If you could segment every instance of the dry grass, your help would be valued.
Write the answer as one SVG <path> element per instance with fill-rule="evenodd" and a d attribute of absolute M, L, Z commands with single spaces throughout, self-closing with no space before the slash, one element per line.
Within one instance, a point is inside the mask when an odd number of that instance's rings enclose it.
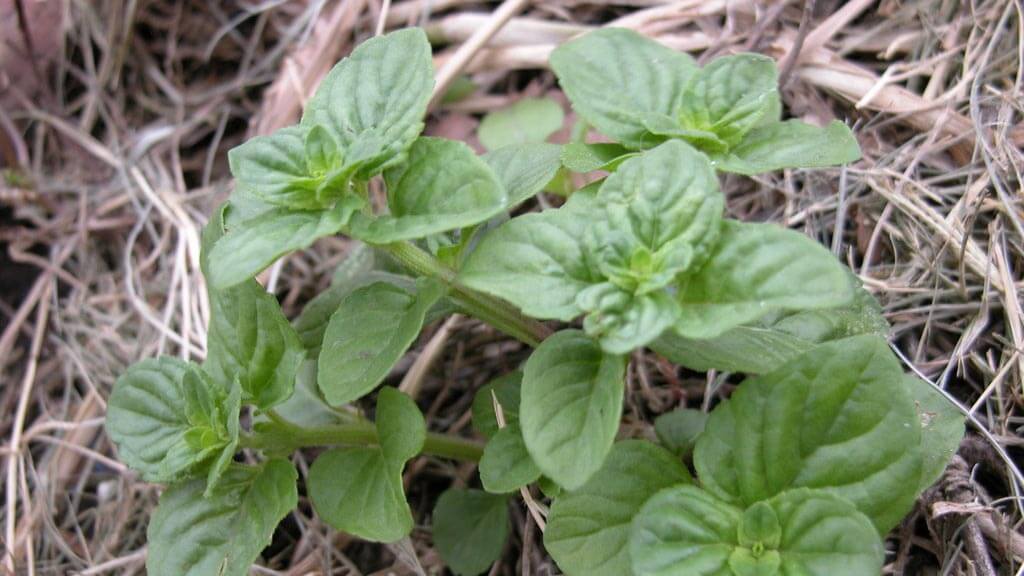
<path fill-rule="evenodd" d="M 894 328 L 892 343 L 910 365 L 962 404 L 972 417 L 968 435 L 946 479 L 924 497 L 910 519 L 890 536 L 887 574 L 1014 574 L 1024 560 L 1019 472 L 1024 374 L 1024 317 L 1021 300 L 1024 241 L 1024 90 L 1024 9 L 1020 2 L 984 0 L 863 1 L 811 0 L 814 12 L 804 17 L 803 3 L 708 0 L 556 0 L 491 4 L 462 0 L 204 2 L 196 0 L 0 1 L 0 11 L 0 157 L 7 169 L 0 193 L 0 428 L 4 436 L 4 566 L 20 574 L 130 574 L 144 571 L 146 520 L 160 492 L 120 465 L 101 429 L 106 398 L 117 375 L 134 360 L 162 353 L 201 359 L 208 308 L 198 266 L 198 232 L 212 206 L 231 189 L 223 153 L 252 133 L 265 133 L 296 120 L 302 103 L 332 64 L 379 26 L 423 24 L 440 45 L 436 62 L 444 79 L 466 69 L 481 89 L 459 105 L 434 109 L 429 131 L 470 141 L 480 113 L 524 96 L 558 89 L 544 63 L 556 43 L 590 27 L 612 24 L 631 27 L 702 58 L 737 50 L 759 51 L 779 58 L 786 80 L 784 98 L 790 115 L 819 121 L 838 116 L 854 125 L 866 158 L 847 168 L 725 179 L 730 212 L 738 218 L 775 221 L 804 231 L 834 249 L 879 297 Z M 473 389 L 519 362 L 528 352 L 469 319 L 457 319 L 424 335 L 419 361 L 405 363 L 393 380 L 418 391 L 433 428 L 468 433 L 468 407 Z M 347 574 L 440 572 L 440 560 L 431 549 L 428 524 L 400 546 L 369 546 L 328 530 L 304 505 L 284 523 L 257 574 Z M 719 379 L 677 370 L 652 355 L 637 355 L 629 373 L 626 429 L 643 435 L 653 415 L 680 406 L 710 403 Z M 291 315 L 325 284 L 347 247 L 334 239 L 284 261 L 263 278 Z M 524 506 L 515 506 L 513 541 L 493 574 L 548 574 L 556 571 L 540 545 L 540 532 Z M 473 469 L 421 458 L 408 469 L 414 514 L 427 524 L 435 495 L 452 483 L 473 482 Z M 35 57 L 28 58 L 14 6 L 24 6 Z"/>

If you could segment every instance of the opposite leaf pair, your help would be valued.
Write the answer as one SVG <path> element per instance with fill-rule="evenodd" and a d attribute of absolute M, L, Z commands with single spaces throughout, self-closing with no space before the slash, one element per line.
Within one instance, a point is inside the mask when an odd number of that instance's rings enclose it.
<path fill-rule="evenodd" d="M 619 142 L 622 146 L 573 144 L 566 148 L 563 157 L 570 168 L 580 171 L 612 168 L 619 157 L 636 150 L 649 149 L 668 139 L 684 140 L 708 155 L 718 170 L 752 175 L 784 168 L 832 166 L 859 159 L 860 149 L 850 131 L 839 121 L 820 128 L 794 120 L 780 122 L 781 105 L 777 89 L 778 77 L 774 60 L 758 54 L 741 54 L 717 58 L 701 68 L 686 54 L 668 48 L 628 29 L 607 28 L 595 31 L 560 46 L 551 56 L 551 65 L 575 110 L 605 135 Z"/>
<path fill-rule="evenodd" d="M 777 310 L 829 308 L 850 303 L 853 293 L 845 271 L 824 248 L 800 234 L 770 225 L 749 224 L 721 219 L 724 203 L 714 172 L 705 156 L 684 143 L 672 140 L 625 162 L 594 191 L 578 191 L 563 208 L 517 217 L 486 236 L 466 263 L 458 278 L 470 287 L 502 297 L 536 318 L 569 321 L 585 313 L 584 327 L 609 352 L 621 355 L 652 342 L 669 328 L 688 338 L 711 338 Z"/>
<path fill-rule="evenodd" d="M 819 346 L 767 374 L 744 382 L 731 397 L 713 410 L 692 454 L 700 485 L 693 485 L 677 457 L 646 442 L 628 441 L 615 445 L 601 470 L 587 484 L 554 500 L 545 537 L 545 545 L 566 574 L 596 576 L 694 574 L 746 576 L 752 574 L 864 575 L 878 573 L 883 557 L 881 538 L 907 513 L 917 495 L 937 479 L 963 434 L 963 418 L 932 413 L 934 392 L 921 382 L 905 377 L 883 340 L 870 336 L 858 336 Z"/>

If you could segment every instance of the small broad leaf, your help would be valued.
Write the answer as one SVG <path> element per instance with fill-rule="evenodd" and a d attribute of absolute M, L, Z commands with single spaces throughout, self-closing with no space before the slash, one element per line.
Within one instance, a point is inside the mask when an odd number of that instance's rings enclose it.
<path fill-rule="evenodd" d="M 428 309 L 443 295 L 443 286 L 437 283 L 426 281 L 418 284 L 414 293 L 389 283 L 377 282 L 353 291 L 342 300 L 340 307 L 331 317 L 319 356 L 318 385 L 329 403 L 336 406 L 351 402 L 376 388 L 419 335 Z"/>
<path fill-rule="evenodd" d="M 425 137 L 417 139 L 409 150 L 407 162 L 385 173 L 390 214 L 371 217 L 361 214 L 354 215 L 347 229 L 351 235 L 368 242 L 379 244 L 421 238 L 438 233 L 470 226 L 486 220 L 502 211 L 507 203 L 504 188 L 490 167 L 462 142 Z"/>
<path fill-rule="evenodd" d="M 613 218 L 620 212 L 623 220 L 612 222 L 617 227 L 628 226 L 632 236 L 653 253 L 672 242 L 681 242 L 692 249 L 692 261 L 679 265 L 679 273 L 703 263 L 717 239 L 724 207 L 724 198 L 719 189 L 716 175 L 705 156 L 683 142 L 669 141 L 638 157 L 627 160 L 604 183 L 598 191 L 597 200 Z"/>
<path fill-rule="evenodd" d="M 417 28 L 407 28 L 365 41 L 327 74 L 303 113 L 301 126 L 319 125 L 328 129 L 345 153 L 347 160 L 359 156 L 363 165 L 359 174 L 365 178 L 401 160 L 401 155 L 413 142 L 422 129 L 424 117 L 433 86 L 433 69 L 430 46 L 423 31 Z"/>
<path fill-rule="evenodd" d="M 639 440 L 628 440 L 615 444 L 598 473 L 579 489 L 559 495 L 552 505 L 543 539 L 546 548 L 563 572 L 570 576 L 628 576 L 632 574 L 628 547 L 631 527 L 634 516 L 651 496 L 667 487 L 691 482 L 689 474 L 680 461 L 667 451 L 650 442 Z"/>
<path fill-rule="evenodd" d="M 836 308 L 771 313 L 753 323 L 735 327 L 714 338 L 704 339 L 686 338 L 672 331 L 667 331 L 651 346 L 655 351 L 673 362 L 697 371 L 718 370 L 759 374 L 768 372 L 820 343 L 862 334 L 887 335 L 889 326 L 877 301 L 871 294 L 862 288 L 852 274 L 848 274 L 854 291 L 853 301 L 848 305 Z"/>
<path fill-rule="evenodd" d="M 965 418 L 962 412 L 937 390 L 928 383 L 912 375 L 906 375 L 903 383 L 914 402 L 921 427 L 921 447 L 923 460 L 921 481 L 918 486 L 918 492 L 922 492 L 934 484 L 942 475 L 951 458 L 957 451 L 965 433 Z"/>
<path fill-rule="evenodd" d="M 229 227 L 228 231 L 214 246 L 209 255 L 210 271 L 208 279 L 214 289 L 224 289 L 240 283 L 254 276 L 284 254 L 310 246 L 316 239 L 338 233 L 342 229 L 354 212 L 362 207 L 363 201 L 354 196 L 346 196 L 330 209 L 322 211 L 296 211 L 280 208 L 265 212 L 255 218 Z"/>
<path fill-rule="evenodd" d="M 231 288 L 211 293 L 211 316 L 208 331 L 208 350 L 204 367 L 217 381 L 230 382 L 238 378 L 243 393 L 242 402 L 253 404 L 262 409 L 267 409 L 287 399 L 293 391 L 296 374 L 305 356 L 305 351 L 295 331 L 284 316 L 276 299 L 254 280 L 249 280 Z"/>
<path fill-rule="evenodd" d="M 510 145 L 486 154 L 481 157 L 492 169 L 504 187 L 506 194 L 506 210 L 510 210 L 537 194 L 554 178 L 560 166 L 560 147 L 553 144 L 533 144 L 529 145 Z"/>
<path fill-rule="evenodd" d="M 772 576 L 776 574 L 816 576 L 864 576 L 881 573 L 884 550 L 879 536 L 869 520 L 846 500 L 819 490 L 800 489 L 785 492 L 769 500 L 755 503 L 743 511 L 694 486 L 678 486 L 663 490 L 647 501 L 633 523 L 630 550 L 635 576 L 667 576 L 681 574 L 697 576 Z"/>
<path fill-rule="evenodd" d="M 581 173 L 586 173 L 598 170 L 613 171 L 624 161 L 638 155 L 620 144 L 612 143 L 596 143 L 592 144 L 573 142 L 562 146 L 561 157 L 562 165 L 574 172 Z"/>
<path fill-rule="evenodd" d="M 148 549 L 146 564 L 147 572 L 153 576 L 207 576 L 213 574 L 228 576 L 245 576 L 263 549 L 270 544 L 276 525 L 297 505 L 296 470 L 287 460 L 274 459 L 257 468 L 233 465 L 226 472 L 219 487 L 206 498 L 203 494 L 205 487 L 203 480 L 193 480 L 172 486 L 161 495 L 159 505 L 152 517 L 147 531 Z"/>
<path fill-rule="evenodd" d="M 328 162 L 326 166 L 313 166 L 314 162 L 307 162 L 306 142 L 311 130 L 307 127 L 289 126 L 269 135 L 257 136 L 230 150 L 228 155 L 232 174 L 240 186 L 265 202 L 290 209 L 316 210 L 324 208 L 324 202 L 338 199 L 321 199 L 317 192 L 328 170 L 341 163 L 336 147 L 330 159 L 321 157 L 319 161 Z"/>
<path fill-rule="evenodd" d="M 699 71 L 689 55 L 672 50 L 633 31 L 619 28 L 602 28 L 560 45 L 551 55 L 550 63 L 575 111 L 604 134 L 631 148 L 643 148 L 652 144 L 650 135 L 643 122 L 643 116 L 652 112 L 677 117 L 687 82 Z"/>
<path fill-rule="evenodd" d="M 580 212 L 566 207 L 527 214 L 511 220 L 488 234 L 466 261 L 458 277 L 467 286 L 502 298 L 516 305 L 526 314 L 536 318 L 570 321 L 582 312 L 575 302 L 577 294 L 590 285 L 600 281 L 590 267 L 583 240 L 590 222 Z"/>
<path fill-rule="evenodd" d="M 117 380 L 107 405 L 106 432 L 117 446 L 120 459 L 150 482 L 170 482 L 184 477 L 226 449 L 233 453 L 237 438 L 238 405 L 236 396 L 233 402 L 225 388 L 208 377 L 198 366 L 171 357 L 144 360 L 129 367 Z"/>
<path fill-rule="evenodd" d="M 716 58 L 701 69 L 687 90 L 679 116 L 682 127 L 687 129 L 711 132 L 730 147 L 738 145 L 746 134 L 776 110 L 778 77 L 774 60 L 761 55 L 745 53 Z M 701 147 L 701 141 L 693 141 L 694 146 Z"/>
<path fill-rule="evenodd" d="M 821 309 L 848 305 L 854 296 L 846 271 L 825 248 L 799 233 L 769 224 L 758 224 L 724 221 L 721 235 L 706 265 L 693 274 L 680 281 L 678 299 L 681 305 L 681 316 L 674 329 L 685 337 L 701 339 L 715 337 L 734 327 L 753 321 L 774 310 L 796 310 Z"/>
<path fill-rule="evenodd" d="M 603 350 L 612 354 L 626 354 L 655 340 L 676 321 L 678 314 L 678 305 L 667 292 L 661 291 L 635 296 L 610 283 L 603 283 L 589 287 L 578 295 L 577 303 L 587 314 L 584 320 L 584 329 L 587 334 L 599 340 Z"/>
<path fill-rule="evenodd" d="M 413 526 L 413 518 L 404 494 L 401 475 L 405 463 L 422 449 L 426 433 L 423 416 L 411 398 L 393 388 L 383 388 L 378 398 L 376 424 L 379 446 L 370 446 L 334 449 L 320 455 L 310 468 L 308 481 L 309 491 L 315 510 L 329 524 L 341 530 L 371 541 L 394 542 L 408 535 Z"/>
<path fill-rule="evenodd" d="M 492 398 L 496 397 L 501 407 L 505 422 L 510 425 L 517 424 L 519 420 L 520 394 L 522 378 L 522 372 L 517 370 L 496 379 L 479 389 L 475 395 L 471 409 L 473 426 L 477 431 L 488 439 L 492 438 L 499 429 Z"/>
<path fill-rule="evenodd" d="M 482 145 L 491 152 L 506 146 L 525 144 L 537 144 L 545 142 L 550 135 L 562 128 L 564 114 L 560 105 L 550 98 L 523 98 L 508 107 L 486 114 L 479 125 L 478 137 Z"/>
<path fill-rule="evenodd" d="M 479 464 L 479 471 L 483 487 L 489 492 L 498 494 L 511 492 L 535 481 L 541 476 L 541 472 L 531 458 L 524 443 L 518 424 L 509 424 L 497 432 L 487 444 Z"/>
<path fill-rule="evenodd" d="M 681 408 L 661 415 L 656 418 L 654 424 L 655 431 L 660 443 L 677 456 L 688 458 L 692 453 L 698 437 L 704 430 L 708 417 L 708 413 L 692 409 Z"/>
<path fill-rule="evenodd" d="M 433 513 L 433 542 L 443 560 L 454 573 L 460 576 L 475 576 L 485 571 L 500 558 L 509 530 L 508 506 L 506 497 L 475 490 L 453 488 L 444 492 L 439 499 Z"/>
<path fill-rule="evenodd" d="M 626 361 L 623 357 L 603 353 L 596 342 L 578 330 L 564 330 L 544 340 L 527 361 L 524 369 L 520 421 L 525 442 L 531 456 L 543 473 L 567 489 L 577 489 L 600 468 L 614 441 L 620 421 Z"/>
<path fill-rule="evenodd" d="M 694 462 L 704 487 L 719 497 L 746 505 L 766 499 L 792 487 L 820 488 L 848 499 L 873 521 L 882 534 L 899 521 L 913 504 L 922 474 L 921 430 L 913 403 L 903 387 L 904 375 L 884 340 L 870 336 L 858 336 L 821 345 L 767 374 L 745 381 L 731 398 L 713 411 L 695 449 Z"/>
<path fill-rule="evenodd" d="M 839 121 L 834 121 L 822 128 L 794 120 L 784 122 L 773 123 L 751 130 L 738 145 L 730 149 L 727 154 L 713 156 L 714 167 L 723 171 L 751 175 L 787 168 L 803 167 L 807 168 L 833 166 L 857 161 L 862 155 L 857 141 L 848 127 Z"/>

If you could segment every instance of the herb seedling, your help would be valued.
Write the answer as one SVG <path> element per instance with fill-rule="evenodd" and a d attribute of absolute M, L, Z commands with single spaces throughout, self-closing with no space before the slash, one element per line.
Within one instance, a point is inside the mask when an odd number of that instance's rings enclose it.
<path fill-rule="evenodd" d="M 456 574 L 480 574 L 501 554 L 508 531 L 508 498 L 535 483 L 552 502 L 543 541 L 567 575 L 735 574 L 877 575 L 883 558 L 882 539 L 941 472 L 963 433 L 962 422 L 926 384 L 904 375 L 882 339 L 887 327 L 876 302 L 823 247 L 793 230 L 726 219 L 716 171 L 752 173 L 785 167 L 830 165 L 858 158 L 856 142 L 841 123 L 822 128 L 780 120 L 774 63 L 756 55 L 727 56 L 699 68 L 688 58 L 625 30 L 594 31 L 557 49 L 551 63 L 577 113 L 618 144 L 543 144 L 553 128 L 534 125 L 506 140 L 508 117 L 491 119 L 485 140 L 496 148 L 480 158 L 462 143 L 419 136 L 433 84 L 430 48 L 422 31 L 413 28 L 366 41 L 329 73 L 297 125 L 248 141 L 228 154 L 237 190 L 204 230 L 202 261 L 212 307 L 206 358 L 202 365 L 166 357 L 135 364 L 119 379 L 109 401 L 107 430 L 124 461 L 149 481 L 168 483 L 149 527 L 148 572 L 155 575 L 244 575 L 268 543 L 279 521 L 298 505 L 297 472 L 286 455 L 303 447 L 330 447 L 313 462 L 304 483 L 315 512 L 331 526 L 371 541 L 394 542 L 407 536 L 415 523 L 401 483 L 405 463 L 420 454 L 478 462 L 482 489 L 452 489 L 441 496 L 433 515 L 434 544 Z M 524 367 L 480 389 L 472 405 L 474 425 L 488 443 L 432 433 L 413 398 L 381 383 L 428 323 L 456 311 L 468 314 L 536 348 Z M 654 425 L 660 441 L 617 440 L 629 354 L 646 346 L 687 367 L 756 373 L 708 415 L 684 410 L 663 415 Z M 252 277 L 279 257 L 338 232 L 360 241 L 327 289 L 292 323 Z M 572 193 L 565 205 L 508 219 L 511 210 L 539 192 L 565 169 L 612 171 L 609 177 Z M 373 421 L 345 406 L 375 393 Z M 515 113 L 561 119 L 548 105 L 531 103 Z M 375 209 L 370 191 L 380 183 L 387 207 Z M 576 322 L 583 326 L 552 331 L 543 321 Z M 252 450 L 254 465 L 234 461 L 239 449 Z M 239 426 L 242 409 L 251 411 L 251 425 Z M 697 480 L 683 464 L 692 457 Z"/>

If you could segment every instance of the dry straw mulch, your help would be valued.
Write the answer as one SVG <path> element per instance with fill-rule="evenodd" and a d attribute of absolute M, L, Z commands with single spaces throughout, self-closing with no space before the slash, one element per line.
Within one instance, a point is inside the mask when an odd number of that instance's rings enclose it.
<path fill-rule="evenodd" d="M 788 115 L 821 122 L 837 116 L 853 125 L 866 157 L 843 169 L 802 171 L 724 180 L 731 214 L 738 218 L 775 221 L 814 236 L 847 262 L 884 304 L 896 347 L 909 365 L 947 391 L 970 413 L 969 433 L 947 475 L 888 540 L 887 574 L 1014 574 L 1024 559 L 1019 473 L 1024 337 L 1021 298 L 1024 245 L 1024 124 L 1024 6 L 1017 0 L 752 1 L 740 0 L 510 0 L 500 4 L 460 0 L 402 1 L 0 0 L 0 253 L 0 420 L 4 489 L 2 566 L 21 574 L 130 574 L 144 571 L 146 522 L 160 492 L 120 464 L 102 430 L 105 400 L 117 375 L 130 363 L 159 353 L 201 359 L 208 308 L 198 264 L 198 233 L 209 212 L 231 190 L 224 152 L 248 136 L 292 123 L 315 85 L 334 62 L 377 29 L 423 24 L 438 47 L 436 63 L 445 80 L 466 71 L 480 88 L 468 99 L 433 110 L 428 131 L 472 142 L 480 114 L 528 95 L 559 94 L 545 58 L 560 41 L 598 25 L 628 26 L 702 59 L 733 51 L 758 51 L 780 60 Z M 404 545 L 385 547 L 361 543 L 329 530 L 304 504 L 283 523 L 257 574 L 442 573 L 442 564 L 430 545 L 429 512 L 439 492 L 453 483 L 473 483 L 473 469 L 421 458 L 407 470 L 414 512 L 423 524 Z M 471 392 L 488 379 L 515 366 L 528 351 L 470 319 L 430 328 L 417 349 L 392 376 L 396 382 L 412 367 L 432 428 L 467 434 Z M 705 406 L 735 380 L 680 371 L 653 355 L 636 355 L 629 373 L 626 419 L 631 434 L 648 434 L 652 416 L 680 405 Z M 263 278 L 291 316 L 323 286 L 347 249 L 344 240 L 331 240 L 287 259 Z M 549 574 L 557 572 L 540 545 L 540 531 L 517 502 L 512 542 L 492 574 Z M 296 458 L 303 470 L 313 453 Z"/>

